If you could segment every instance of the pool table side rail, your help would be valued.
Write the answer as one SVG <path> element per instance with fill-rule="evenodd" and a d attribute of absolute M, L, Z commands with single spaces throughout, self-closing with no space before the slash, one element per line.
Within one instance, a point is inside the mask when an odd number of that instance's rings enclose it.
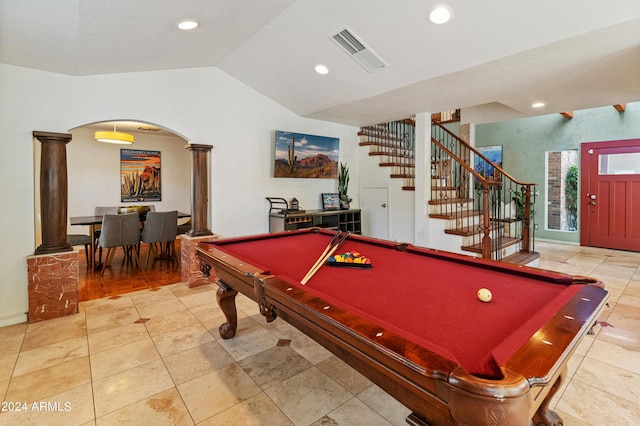
<path fill-rule="evenodd" d="M 586 284 L 551 318 L 538 331 L 507 360 L 505 367 L 523 374 L 532 385 L 548 384 L 556 374 L 555 368 L 574 353 L 581 339 L 588 333 L 604 310 L 609 299 L 609 294 L 602 286 L 601 282 L 594 280 L 588 282 L 596 281 L 596 285 Z"/>
<path fill-rule="evenodd" d="M 204 241 L 206 242 L 201 242 L 196 245 L 196 255 L 198 252 L 203 253 L 212 258 L 223 260 L 219 265 L 227 265 L 240 273 L 248 276 L 252 276 L 256 274 L 269 275 L 270 273 L 269 267 L 259 264 L 253 260 L 244 259 L 236 254 L 232 254 L 222 248 L 219 244 L 215 244 L 216 241 Z M 227 239 L 226 243 L 231 243 Z"/>

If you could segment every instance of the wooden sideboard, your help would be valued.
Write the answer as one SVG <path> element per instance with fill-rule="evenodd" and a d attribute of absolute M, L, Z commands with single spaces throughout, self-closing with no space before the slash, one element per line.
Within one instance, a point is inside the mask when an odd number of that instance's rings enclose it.
<path fill-rule="evenodd" d="M 351 209 L 349 210 L 308 210 L 304 211 L 284 210 L 269 213 L 269 232 L 275 232 L 300 229 L 312 227 L 319 227 L 345 231 L 349 231 L 354 234 L 361 234 L 361 209 Z"/>

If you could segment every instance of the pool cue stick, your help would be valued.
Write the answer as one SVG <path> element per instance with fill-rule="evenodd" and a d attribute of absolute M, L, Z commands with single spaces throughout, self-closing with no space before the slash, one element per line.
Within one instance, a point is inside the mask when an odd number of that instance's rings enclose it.
<path fill-rule="evenodd" d="M 325 256 L 317 265 L 301 282 L 302 285 L 305 285 L 326 262 L 333 254 L 342 243 L 350 234 L 349 230 Z"/>
<path fill-rule="evenodd" d="M 303 279 L 303 280 L 307 279 L 307 278 L 311 272 L 322 260 L 327 253 L 331 248 L 335 242 L 342 232 L 343 231 L 339 230 L 337 232 L 332 239 L 323 252 L 309 270 Z"/>

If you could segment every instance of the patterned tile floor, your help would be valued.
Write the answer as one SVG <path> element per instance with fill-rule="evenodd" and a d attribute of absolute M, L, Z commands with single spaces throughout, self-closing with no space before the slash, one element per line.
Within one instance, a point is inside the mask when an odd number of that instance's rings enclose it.
<path fill-rule="evenodd" d="M 14 410 L 0 413 L 0 424 L 71 425 L 174 425 L 404 425 L 408 410 L 320 346 L 281 320 L 266 324 L 258 313 L 254 302 L 238 295 L 239 329 L 235 339 L 221 340 L 216 329 L 224 319 L 215 302 L 215 285 L 189 289 L 180 283 L 84 302 L 78 314 L 30 325 L 21 324 L 0 328 L 0 391 L 3 396 L 3 409 Z M 611 293 L 611 300 L 592 336 L 586 337 L 569 363 L 569 379 L 552 403 L 567 425 L 640 425 L 640 253 L 635 253 L 539 242 L 535 248 L 541 253 L 540 267 L 574 274 L 594 276 L 604 281 Z"/>

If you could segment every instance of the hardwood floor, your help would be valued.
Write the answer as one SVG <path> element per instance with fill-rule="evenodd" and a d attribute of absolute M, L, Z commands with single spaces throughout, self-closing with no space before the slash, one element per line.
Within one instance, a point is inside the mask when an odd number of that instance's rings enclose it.
<path fill-rule="evenodd" d="M 124 259 L 124 253 L 122 248 L 118 248 L 110 265 L 101 277 L 101 270 L 90 270 L 87 266 L 84 250 L 80 250 L 79 263 L 79 271 L 78 298 L 80 302 L 111 296 L 119 295 L 130 292 L 148 288 L 160 287 L 164 285 L 177 283 L 181 281 L 180 266 L 170 259 L 149 259 L 148 269 L 143 271 L 136 263 Z M 140 251 L 140 262 L 145 263 L 148 245 L 142 243 Z M 176 240 L 176 251 L 180 259 L 180 240 Z"/>

